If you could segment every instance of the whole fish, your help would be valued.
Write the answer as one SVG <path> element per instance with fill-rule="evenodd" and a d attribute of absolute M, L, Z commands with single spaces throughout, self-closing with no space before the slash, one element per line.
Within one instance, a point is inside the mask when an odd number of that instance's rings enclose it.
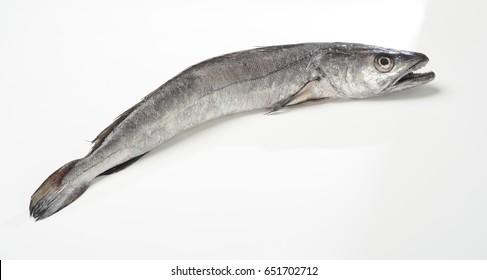
<path fill-rule="evenodd" d="M 158 88 L 122 114 L 96 137 L 91 150 L 84 158 L 74 160 L 64 165 L 47 178 L 31 197 L 30 214 L 37 220 L 43 219 L 52 215 L 71 203 L 86 191 L 92 180 L 98 176 L 111 174 L 127 167 L 147 153 L 181 132 L 213 119 L 232 114 L 256 110 L 269 109 L 269 114 L 278 111 L 287 106 L 315 100 L 330 98 L 366 98 L 378 96 L 421 85 L 433 80 L 435 76 L 434 72 L 420 73 L 413 73 L 427 64 L 428 58 L 423 54 L 360 44 L 344 43 L 308 43 L 301 44 L 265 47 L 227 54 L 204 61 L 187 69 Z"/>

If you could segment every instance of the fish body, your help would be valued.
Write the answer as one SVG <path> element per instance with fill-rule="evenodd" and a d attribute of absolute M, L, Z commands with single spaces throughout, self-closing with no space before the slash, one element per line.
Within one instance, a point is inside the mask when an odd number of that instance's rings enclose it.
<path fill-rule="evenodd" d="M 205 122 L 228 115 L 257 110 L 268 109 L 270 113 L 278 111 L 287 106 L 314 100 L 329 98 L 365 98 L 383 95 L 400 90 L 424 84 L 434 79 L 434 73 L 417 74 L 412 72 L 427 64 L 429 58 L 419 53 L 389 49 L 359 44 L 341 43 L 308 43 L 303 44 L 267 47 L 232 53 L 206 60 L 187 69 L 158 88 L 120 116 L 96 137 L 91 150 L 85 157 L 67 163 L 46 179 L 32 196 L 30 206 L 30 213 L 37 220 L 46 218 L 68 205 L 85 192 L 94 178 L 119 171 L 128 166 L 156 147 L 182 132 Z"/>

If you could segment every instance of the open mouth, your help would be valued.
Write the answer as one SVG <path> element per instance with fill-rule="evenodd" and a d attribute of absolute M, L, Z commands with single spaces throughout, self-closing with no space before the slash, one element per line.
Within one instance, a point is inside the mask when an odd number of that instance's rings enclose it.
<path fill-rule="evenodd" d="M 410 68 L 391 85 L 390 91 L 395 91 L 413 87 L 421 85 L 429 82 L 433 80 L 435 76 L 434 72 L 413 72 L 422 68 L 430 61 L 426 57 L 414 65 Z"/>

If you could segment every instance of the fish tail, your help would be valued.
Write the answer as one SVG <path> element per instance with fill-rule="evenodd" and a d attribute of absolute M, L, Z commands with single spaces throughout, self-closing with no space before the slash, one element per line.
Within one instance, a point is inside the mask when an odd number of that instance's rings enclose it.
<path fill-rule="evenodd" d="M 73 175 L 72 172 L 78 172 L 75 166 L 82 159 L 76 159 L 64 165 L 48 177 L 35 192 L 31 197 L 30 206 L 30 215 L 37 220 L 41 220 L 50 216 L 64 208 L 75 200 L 85 192 L 93 178 L 87 180 L 80 176 L 69 176 L 75 179 L 65 180 L 67 175 Z"/>

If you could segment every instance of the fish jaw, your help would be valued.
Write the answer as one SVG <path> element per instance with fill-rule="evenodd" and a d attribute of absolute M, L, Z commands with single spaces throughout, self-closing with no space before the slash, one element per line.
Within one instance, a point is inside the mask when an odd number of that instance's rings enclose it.
<path fill-rule="evenodd" d="M 428 56 L 421 54 L 419 61 L 406 71 L 389 86 L 386 92 L 394 92 L 399 91 L 410 88 L 416 87 L 427 83 L 435 79 L 435 72 L 426 72 L 424 73 L 414 72 L 424 67 L 429 61 Z"/>

